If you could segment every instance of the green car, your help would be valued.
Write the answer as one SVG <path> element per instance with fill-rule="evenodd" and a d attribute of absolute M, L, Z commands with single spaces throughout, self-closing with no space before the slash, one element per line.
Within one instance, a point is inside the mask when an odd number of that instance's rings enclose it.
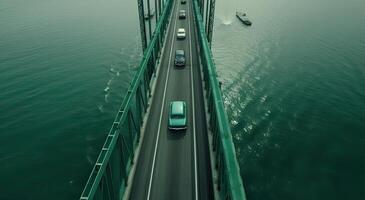
<path fill-rule="evenodd" d="M 171 130 L 183 130 L 187 128 L 187 119 L 186 103 L 183 101 L 174 101 L 170 103 L 170 108 L 169 115 L 168 128 Z"/>

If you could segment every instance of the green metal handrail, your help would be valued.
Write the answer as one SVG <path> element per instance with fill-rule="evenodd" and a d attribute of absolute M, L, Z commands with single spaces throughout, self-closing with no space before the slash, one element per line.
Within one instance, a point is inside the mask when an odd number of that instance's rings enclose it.
<path fill-rule="evenodd" d="M 213 136 L 213 151 L 215 151 L 216 161 L 216 167 L 218 171 L 218 190 L 220 199 L 246 200 L 246 198 L 239 167 L 237 160 L 233 141 L 232 139 L 230 127 L 228 121 L 218 80 L 215 65 L 212 58 L 212 54 L 206 36 L 202 18 L 199 7 L 198 1 L 194 0 L 194 17 L 197 27 L 201 61 L 202 61 L 205 86 L 206 92 L 207 90 L 206 96 L 208 103 L 208 110 L 210 114 L 209 124 L 211 128 Z"/>
<path fill-rule="evenodd" d="M 147 109 L 150 90 L 150 83 L 152 76 L 155 71 L 157 58 L 160 53 L 163 41 L 165 37 L 167 25 L 171 11 L 173 0 L 167 0 L 164 5 L 163 11 L 157 24 L 151 40 L 144 54 L 137 71 L 125 96 L 104 144 L 90 175 L 85 187 L 81 195 L 80 200 L 105 199 L 113 200 L 122 198 L 128 183 L 128 177 L 133 161 L 135 149 L 139 141 L 140 133 L 140 128 L 143 122 L 143 116 Z"/>

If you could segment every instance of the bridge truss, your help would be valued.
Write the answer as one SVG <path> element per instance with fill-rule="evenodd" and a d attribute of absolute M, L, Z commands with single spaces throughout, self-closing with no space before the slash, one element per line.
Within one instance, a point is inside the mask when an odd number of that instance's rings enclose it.
<path fill-rule="evenodd" d="M 144 18 L 143 0 L 137 0 L 139 11 L 142 45 L 144 52 L 140 65 L 133 79 L 116 116 L 99 155 L 79 200 L 104 199 L 112 200 L 123 198 L 128 181 L 129 173 L 133 164 L 134 154 L 135 150 L 139 143 L 141 126 L 143 125 L 143 117 L 147 109 L 151 91 L 150 87 L 152 76 L 156 72 L 157 61 L 161 51 L 174 0 L 162 0 L 162 10 L 156 11 L 156 21 L 158 17 L 156 27 L 147 45 L 147 41 Z M 217 194 L 215 199 L 224 199 L 245 200 L 246 198 L 233 143 L 230 128 L 224 106 L 220 87 L 217 78 L 217 74 L 210 47 L 212 40 L 214 18 L 215 0 L 197 0 L 193 0 L 194 16 L 198 32 L 199 49 L 206 95 L 209 116 L 209 126 L 212 138 L 212 146 L 210 147 L 214 153 L 214 169 L 217 175 L 217 182 L 215 190 Z M 204 3 L 206 6 L 206 19 L 204 24 Z M 161 7 L 161 0 L 159 0 L 159 7 Z"/>

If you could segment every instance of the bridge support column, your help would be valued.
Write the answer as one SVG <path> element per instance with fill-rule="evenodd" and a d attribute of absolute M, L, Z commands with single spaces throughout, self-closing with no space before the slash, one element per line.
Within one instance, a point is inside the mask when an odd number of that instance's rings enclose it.
<path fill-rule="evenodd" d="M 207 36 L 208 28 L 209 20 L 208 15 L 209 17 L 208 13 L 209 15 L 209 5 L 211 0 L 207 0 L 206 2 L 205 17 L 205 25 L 204 23 L 205 27 L 205 32 Z M 202 16 L 204 19 L 204 13 L 203 11 Z"/>
<path fill-rule="evenodd" d="M 143 52 L 146 50 L 147 46 L 147 42 L 145 26 L 144 15 L 144 7 L 143 0 L 137 0 L 138 2 L 139 22 L 140 20 L 140 30 L 141 36 L 142 48 Z"/>
<path fill-rule="evenodd" d="M 202 17 L 204 14 L 204 4 L 205 6 L 204 0 L 201 0 L 200 3 L 200 10 Z"/>
<path fill-rule="evenodd" d="M 211 47 L 213 31 L 214 22 L 215 6 L 215 1 L 217 0 L 210 0 L 209 18 L 208 29 L 208 38 L 207 38 L 210 45 L 210 47 Z"/>
<path fill-rule="evenodd" d="M 150 0 L 147 0 L 147 4 L 148 14 L 148 18 L 149 32 L 149 41 L 151 41 L 152 35 L 151 23 L 151 19 L 150 4 Z"/>
<path fill-rule="evenodd" d="M 158 0 L 155 0 L 155 16 L 156 14 L 155 21 L 156 19 L 155 24 L 157 24 L 159 16 L 159 12 L 161 11 L 158 10 L 157 1 Z"/>
<path fill-rule="evenodd" d="M 159 12 L 160 16 L 161 14 L 161 8 L 162 10 L 161 4 L 161 0 L 158 0 Z"/>

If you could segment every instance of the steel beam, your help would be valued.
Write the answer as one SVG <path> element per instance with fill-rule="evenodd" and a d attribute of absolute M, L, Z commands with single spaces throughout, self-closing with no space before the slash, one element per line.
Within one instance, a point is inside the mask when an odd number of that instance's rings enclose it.
<path fill-rule="evenodd" d="M 200 3 L 200 11 L 202 16 L 204 16 L 204 0 L 201 0 Z"/>
<path fill-rule="evenodd" d="M 159 12 L 157 2 L 157 0 L 153 0 L 155 1 L 155 25 L 157 25 L 158 20 L 159 16 Z"/>
<path fill-rule="evenodd" d="M 143 53 L 146 50 L 147 46 L 147 42 L 145 26 L 144 13 L 144 7 L 143 0 L 137 0 L 138 4 L 138 10 L 139 16 L 140 28 L 141 38 Z"/>
<path fill-rule="evenodd" d="M 148 14 L 148 19 L 149 33 L 149 41 L 151 41 L 152 35 L 151 23 L 151 19 L 150 4 L 150 0 L 147 0 L 147 4 Z"/>
<path fill-rule="evenodd" d="M 157 8 L 155 9 L 158 9 L 159 12 L 158 13 L 159 19 L 161 15 L 161 4 L 160 0 L 155 0 L 157 4 L 156 3 Z"/>
<path fill-rule="evenodd" d="M 141 37 L 142 47 L 143 53 L 146 50 L 147 46 L 146 28 L 146 25 L 144 21 L 144 11 L 143 0 L 137 0 L 138 8 L 139 24 L 139 29 L 141 33 Z"/>
<path fill-rule="evenodd" d="M 210 0 L 209 18 L 208 29 L 208 41 L 210 45 L 210 47 L 211 47 L 213 32 L 214 22 L 215 6 L 215 1 L 217 0 Z"/>
<path fill-rule="evenodd" d="M 209 5 L 211 0 L 206 0 L 206 4 L 205 15 L 205 32 L 207 36 L 208 31 L 209 17 L 208 18 L 209 14 L 208 16 L 209 12 Z M 203 18 L 204 17 L 204 13 L 202 13 Z"/>

